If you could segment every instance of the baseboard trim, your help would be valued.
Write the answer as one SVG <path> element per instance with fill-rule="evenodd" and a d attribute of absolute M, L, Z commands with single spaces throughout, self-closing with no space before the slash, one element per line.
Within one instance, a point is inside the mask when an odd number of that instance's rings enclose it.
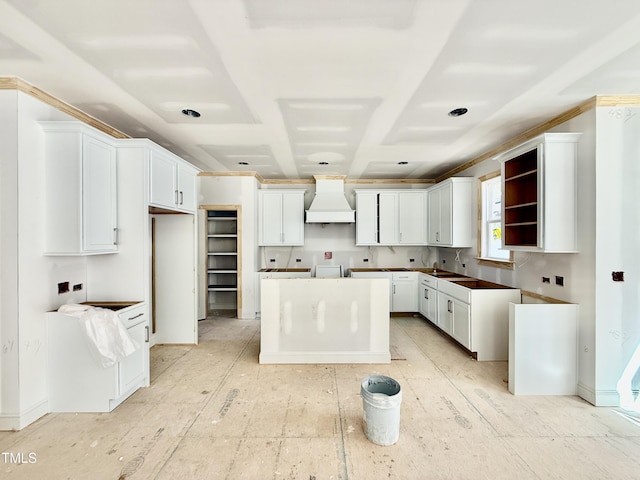
<path fill-rule="evenodd" d="M 21 430 L 42 417 L 48 413 L 49 411 L 48 399 L 44 399 L 23 412 L 12 414 L 0 414 L 0 431 L 16 431 Z"/>

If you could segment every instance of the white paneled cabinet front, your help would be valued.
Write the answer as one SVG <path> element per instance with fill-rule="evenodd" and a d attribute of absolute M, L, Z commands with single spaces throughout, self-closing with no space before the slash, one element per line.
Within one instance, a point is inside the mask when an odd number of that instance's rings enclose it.
<path fill-rule="evenodd" d="M 356 245 L 427 245 L 427 201 L 426 190 L 409 190 L 403 191 L 391 190 L 369 191 L 357 190 L 356 194 Z"/>
<path fill-rule="evenodd" d="M 45 153 L 46 157 L 45 178 L 45 223 L 45 255 L 82 255 L 112 253 L 117 252 L 117 163 L 115 147 L 110 143 L 113 139 L 79 122 L 41 122 L 45 136 Z"/>
<path fill-rule="evenodd" d="M 149 385 L 149 368 L 148 317 L 146 304 L 140 303 L 118 311 L 118 317 L 137 346 L 134 352 L 117 363 L 104 368 L 89 347 L 90 343 L 85 332 L 82 321 L 75 317 L 56 312 L 50 312 L 46 314 L 48 336 L 48 360 L 49 408 L 51 412 L 110 412 L 139 388 Z"/>
<path fill-rule="evenodd" d="M 187 165 L 167 152 L 156 149 L 151 152 L 149 171 L 149 204 L 153 206 L 188 213 L 195 213 L 197 200 L 195 195 L 196 189 L 195 185 L 197 173 L 196 169 Z"/>
<path fill-rule="evenodd" d="M 260 246 L 304 246 L 304 198 L 305 190 L 286 190 L 282 191 L 268 190 L 259 190 L 259 211 L 258 222 Z"/>
<path fill-rule="evenodd" d="M 437 324 L 437 279 L 422 273 L 418 275 L 420 280 L 419 291 L 420 295 L 419 302 L 419 312 L 426 318 L 435 324 Z"/>
<path fill-rule="evenodd" d="M 418 290 L 418 272 L 394 272 L 392 275 L 392 299 L 391 312 L 414 312 L 419 311 Z"/>
<path fill-rule="evenodd" d="M 472 220 L 471 214 L 472 210 L 471 196 L 472 184 L 473 179 L 466 177 L 452 177 L 429 189 L 428 194 L 428 245 L 458 248 L 467 248 L 472 246 L 472 236 L 471 232 Z"/>
<path fill-rule="evenodd" d="M 378 232 L 378 191 L 356 191 L 356 245 L 379 245 Z"/>

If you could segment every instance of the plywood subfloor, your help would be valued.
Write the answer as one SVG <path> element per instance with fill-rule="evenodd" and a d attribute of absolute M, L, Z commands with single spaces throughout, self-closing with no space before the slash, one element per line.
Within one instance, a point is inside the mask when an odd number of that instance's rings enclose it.
<path fill-rule="evenodd" d="M 141 390 L 110 414 L 50 414 L 20 432 L 0 432 L 1 452 L 35 454 L 35 463 L 14 464 L 0 458 L 0 477 L 10 479 L 178 479 L 368 479 L 639 479 L 640 475 L 640 421 L 618 409 L 594 407 L 576 397 L 516 397 L 507 392 L 507 362 L 476 363 L 418 317 L 392 318 L 391 331 L 393 362 L 389 365 L 258 365 L 259 322 L 217 317 L 200 322 L 199 346 L 160 346 L 152 348 L 152 385 Z M 362 400 L 359 393 L 361 379 L 373 373 L 387 374 L 400 382 L 403 393 L 400 439 L 395 446 L 378 447 L 367 440 L 362 429 Z"/>

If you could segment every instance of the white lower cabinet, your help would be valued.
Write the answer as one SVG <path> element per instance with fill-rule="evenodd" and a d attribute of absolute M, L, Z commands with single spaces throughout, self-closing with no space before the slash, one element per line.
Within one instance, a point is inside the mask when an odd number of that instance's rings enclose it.
<path fill-rule="evenodd" d="M 119 311 L 118 315 L 130 336 L 138 345 L 136 351 L 116 364 L 106 368 L 101 365 L 87 346 L 88 341 L 77 318 L 57 312 L 47 313 L 48 346 L 49 412 L 110 412 L 140 387 L 149 385 L 149 364 L 148 319 L 145 303 L 139 303 Z"/>
<path fill-rule="evenodd" d="M 520 290 L 489 282 L 473 279 L 455 282 L 438 279 L 438 326 L 475 355 L 478 361 L 503 361 L 508 359 L 509 349 L 509 303 L 519 304 L 521 300 Z"/>
<path fill-rule="evenodd" d="M 418 291 L 418 272 L 392 272 L 392 295 L 391 312 L 416 312 L 419 310 Z"/>
<path fill-rule="evenodd" d="M 419 275 L 420 284 L 419 287 L 419 311 L 422 315 L 433 323 L 437 323 L 437 278 L 421 273 Z"/>
<path fill-rule="evenodd" d="M 466 348 L 471 350 L 470 337 L 470 305 L 446 294 L 438 292 L 438 303 L 439 307 L 438 316 L 438 324 L 445 332 L 451 336 Z"/>

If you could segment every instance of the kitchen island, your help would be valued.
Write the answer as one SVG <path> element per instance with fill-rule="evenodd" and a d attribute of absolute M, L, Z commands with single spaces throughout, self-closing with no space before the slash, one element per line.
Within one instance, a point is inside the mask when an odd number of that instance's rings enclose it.
<path fill-rule="evenodd" d="M 302 363 L 390 363 L 389 340 L 389 283 L 387 279 L 377 278 L 302 278 L 277 279 L 262 279 L 261 286 L 261 332 L 260 363 L 267 364 Z"/>

